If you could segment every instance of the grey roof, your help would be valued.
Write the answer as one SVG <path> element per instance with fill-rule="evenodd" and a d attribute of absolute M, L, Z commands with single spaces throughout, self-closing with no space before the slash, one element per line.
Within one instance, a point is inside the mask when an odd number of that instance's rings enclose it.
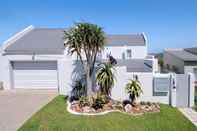
<path fill-rule="evenodd" d="M 165 51 L 185 61 L 197 61 L 197 55 L 187 51 L 183 49 L 178 49 L 180 50 L 167 50 Z"/>
<path fill-rule="evenodd" d="M 5 50 L 6 53 L 20 53 L 25 54 L 29 53 L 42 54 L 42 53 L 47 54 L 62 54 L 64 50 L 64 46 L 63 29 L 51 29 L 39 28 L 35 28 L 23 36 L 19 39 L 14 42 L 14 43 L 9 45 Z"/>
<path fill-rule="evenodd" d="M 64 29 L 59 29 L 41 28 L 35 28 L 33 29 L 20 38 L 13 43 L 8 46 L 4 51 L 8 54 L 63 54 L 64 48 L 64 32 L 63 34 Z M 106 36 L 106 40 L 107 46 L 121 46 L 125 45 L 132 46 L 144 46 L 145 44 L 145 39 L 143 34 L 135 34 L 131 35 L 108 35 Z"/>
<path fill-rule="evenodd" d="M 195 48 L 185 48 L 184 50 L 188 51 L 189 52 L 197 55 L 197 47 L 193 47 Z"/>
<path fill-rule="evenodd" d="M 127 71 L 130 72 L 152 72 L 152 61 L 150 60 L 136 59 L 133 59 L 129 60 L 117 60 L 117 65 L 120 66 L 125 66 L 127 67 Z"/>
<path fill-rule="evenodd" d="M 107 36 L 106 40 L 107 46 L 125 46 L 123 45 L 132 46 L 144 46 L 146 43 L 145 39 L 143 34 L 131 34 L 129 35 L 107 35 L 106 38 Z"/>

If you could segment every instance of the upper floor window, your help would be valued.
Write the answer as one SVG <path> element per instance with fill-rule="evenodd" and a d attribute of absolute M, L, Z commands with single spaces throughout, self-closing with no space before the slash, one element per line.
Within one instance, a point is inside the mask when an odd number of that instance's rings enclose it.
<path fill-rule="evenodd" d="M 127 51 L 127 58 L 129 58 L 129 60 L 132 56 L 132 52 L 131 49 L 127 49 L 126 53 Z"/>

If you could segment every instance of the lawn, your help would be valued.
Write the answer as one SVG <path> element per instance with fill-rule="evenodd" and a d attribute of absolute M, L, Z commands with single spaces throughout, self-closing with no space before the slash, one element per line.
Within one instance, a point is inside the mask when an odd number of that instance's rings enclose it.
<path fill-rule="evenodd" d="M 38 112 L 23 125 L 18 131 L 197 131 L 197 128 L 193 126 L 191 122 L 189 121 L 175 108 L 170 107 L 166 105 L 161 105 L 161 113 L 146 114 L 141 116 L 131 116 L 126 114 L 118 113 L 112 113 L 102 116 L 78 116 L 67 113 L 65 101 L 63 96 L 58 96 L 51 102 L 43 108 Z"/>

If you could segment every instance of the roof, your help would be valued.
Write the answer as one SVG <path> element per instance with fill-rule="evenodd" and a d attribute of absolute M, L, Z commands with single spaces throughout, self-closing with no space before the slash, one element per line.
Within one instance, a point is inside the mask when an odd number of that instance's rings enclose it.
<path fill-rule="evenodd" d="M 185 48 L 184 50 L 188 51 L 189 52 L 197 55 L 197 47 L 193 47 L 195 48 Z"/>
<path fill-rule="evenodd" d="M 143 34 L 132 34 L 128 35 L 108 35 L 106 36 L 106 40 L 107 46 L 125 46 L 123 45 L 132 46 L 144 46 L 146 43 L 145 38 Z"/>
<path fill-rule="evenodd" d="M 64 28 L 60 29 L 42 28 L 34 28 L 28 31 L 27 31 L 21 35 L 16 37 L 13 41 L 11 39 L 7 45 L 6 48 L 4 48 L 5 53 L 10 54 L 63 54 L 64 50 Z M 106 40 L 107 46 L 125 46 L 123 45 L 132 46 L 144 46 L 146 42 L 145 41 L 145 36 L 142 34 L 133 34 L 129 35 L 106 35 Z"/>
<path fill-rule="evenodd" d="M 188 50 L 182 49 L 169 49 L 165 50 L 166 52 L 175 56 L 185 61 L 197 61 L 197 55 L 187 51 Z"/>
<path fill-rule="evenodd" d="M 63 29 L 53 29 L 39 28 L 35 28 L 30 31 L 22 36 L 20 39 L 18 39 L 13 43 L 7 46 L 7 47 L 5 50 L 6 53 L 20 53 L 24 54 L 28 53 L 43 54 L 41 53 L 48 54 L 62 54 L 64 51 L 64 46 Z"/>
<path fill-rule="evenodd" d="M 127 71 L 130 72 L 152 72 L 152 61 L 150 60 L 137 59 L 123 60 L 119 60 L 121 59 L 117 60 L 117 65 L 120 66 L 125 66 L 127 67 Z"/>

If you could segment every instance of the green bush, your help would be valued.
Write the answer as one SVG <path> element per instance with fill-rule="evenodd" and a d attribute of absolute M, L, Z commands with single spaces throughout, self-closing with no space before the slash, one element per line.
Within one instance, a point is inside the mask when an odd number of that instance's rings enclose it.
<path fill-rule="evenodd" d="M 78 100 L 80 97 L 85 96 L 86 96 L 86 88 L 82 81 L 83 80 L 76 80 L 73 85 L 72 87 L 73 87 L 71 94 L 72 94 L 72 99 L 74 100 Z"/>
<path fill-rule="evenodd" d="M 79 99 L 79 106 L 82 107 L 86 106 L 90 106 L 90 102 L 87 97 L 83 96 L 82 95 Z"/>
<path fill-rule="evenodd" d="M 129 81 L 126 85 L 126 91 L 129 95 L 129 97 L 131 101 L 132 105 L 134 105 L 135 100 L 139 97 L 142 92 L 142 90 L 140 82 L 139 83 L 137 76 L 135 80 L 129 80 Z"/>
<path fill-rule="evenodd" d="M 97 94 L 96 97 L 92 97 L 92 106 L 95 110 L 102 109 L 104 105 L 105 104 L 109 101 L 108 100 L 106 96 L 104 95 Z"/>

